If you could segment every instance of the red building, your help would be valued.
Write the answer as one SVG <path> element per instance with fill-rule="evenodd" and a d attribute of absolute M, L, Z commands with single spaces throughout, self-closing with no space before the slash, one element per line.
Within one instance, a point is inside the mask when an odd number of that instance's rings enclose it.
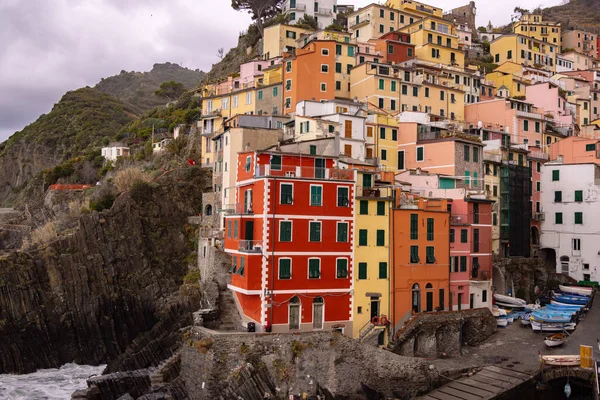
<path fill-rule="evenodd" d="M 238 153 L 236 194 L 237 204 L 227 207 L 225 218 L 225 251 L 232 255 L 232 279 L 229 288 L 233 291 L 245 322 L 254 322 L 259 330 L 270 324 L 274 333 L 298 330 L 337 329 L 351 332 L 352 316 L 351 292 L 353 279 L 352 248 L 355 172 L 336 168 L 336 157 L 285 153 L 274 151 Z"/>
<path fill-rule="evenodd" d="M 451 212 L 450 221 L 450 289 L 451 293 L 450 302 L 453 310 L 468 309 L 484 307 L 491 307 L 492 303 L 491 283 L 492 275 L 492 209 L 493 201 L 468 197 L 463 199 L 453 199 L 449 208 Z"/>
<path fill-rule="evenodd" d="M 394 32 L 389 32 L 377 39 L 370 39 L 369 41 L 375 44 L 375 52 L 381 52 L 383 59 L 381 60 L 385 63 L 400 63 L 414 58 L 415 52 L 415 45 L 410 43 L 410 34 L 393 31 Z"/>

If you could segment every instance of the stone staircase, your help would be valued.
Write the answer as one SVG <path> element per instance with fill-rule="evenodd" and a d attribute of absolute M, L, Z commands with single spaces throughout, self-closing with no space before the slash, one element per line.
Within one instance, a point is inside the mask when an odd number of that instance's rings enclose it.
<path fill-rule="evenodd" d="M 218 327 L 219 330 L 234 331 L 244 331 L 242 323 L 242 319 L 238 310 L 238 307 L 233 296 L 235 296 L 230 289 L 219 289 L 219 299 L 218 303 L 220 324 Z"/>
<path fill-rule="evenodd" d="M 158 391 L 162 388 L 175 377 L 179 376 L 181 360 L 181 349 L 179 349 L 170 357 L 159 364 L 153 371 L 150 375 L 151 391 L 153 392 Z"/>

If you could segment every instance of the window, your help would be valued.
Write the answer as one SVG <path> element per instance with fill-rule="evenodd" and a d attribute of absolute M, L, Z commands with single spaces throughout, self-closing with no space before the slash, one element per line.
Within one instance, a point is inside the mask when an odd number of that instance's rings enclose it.
<path fill-rule="evenodd" d="M 385 230 L 377 230 L 376 241 L 376 245 L 379 247 L 385 246 Z"/>
<path fill-rule="evenodd" d="M 236 239 L 238 238 L 238 222 L 236 219 L 234 222 L 234 227 L 233 238 Z"/>
<path fill-rule="evenodd" d="M 407 95 L 408 90 L 408 86 L 406 85 L 402 85 L 401 87 L 402 95 Z"/>
<path fill-rule="evenodd" d="M 554 202 L 562 202 L 562 191 L 555 191 L 554 194 Z"/>
<path fill-rule="evenodd" d="M 361 200 L 360 202 L 359 211 L 360 215 L 368 215 L 369 202 L 366 200 Z"/>
<path fill-rule="evenodd" d="M 397 82 L 395 81 L 391 81 L 391 90 L 392 92 L 396 92 L 397 88 Z"/>
<path fill-rule="evenodd" d="M 316 155 L 317 148 L 316 145 L 310 145 L 309 147 L 309 151 L 310 155 Z M 332 126 L 329 127 L 332 128 L 334 127 Z M 331 133 L 331 129 L 330 128 L 330 131 Z"/>
<path fill-rule="evenodd" d="M 555 224 L 562 224 L 563 222 L 563 216 L 562 212 L 556 212 L 555 215 Z"/>
<path fill-rule="evenodd" d="M 348 46 L 348 56 L 350 57 L 354 57 L 354 47 L 352 46 Z M 349 65 L 350 67 L 351 69 L 351 65 Z"/>
<path fill-rule="evenodd" d="M 433 241 L 434 239 L 434 219 L 432 218 L 427 218 L 427 240 L 429 241 Z"/>
<path fill-rule="evenodd" d="M 523 127 L 524 131 L 528 131 L 529 127 L 529 122 L 528 120 L 524 120 L 523 123 Z"/>
<path fill-rule="evenodd" d="M 378 82 L 378 89 L 380 90 L 384 90 L 385 88 L 385 83 L 384 79 L 379 79 Z"/>
<path fill-rule="evenodd" d="M 392 139 L 390 140 L 397 141 L 397 133 L 398 133 L 397 129 L 392 129 Z"/>
<path fill-rule="evenodd" d="M 391 99 L 390 102 L 390 108 L 393 112 L 394 111 L 397 109 L 396 103 L 396 100 L 395 99 Z"/>
<path fill-rule="evenodd" d="M 512 50 L 508 50 L 507 55 L 507 59 L 512 59 Z"/>
<path fill-rule="evenodd" d="M 263 100 L 263 91 L 261 90 L 259 91 L 258 92 L 258 96 L 257 94 L 258 100 Z"/>
<path fill-rule="evenodd" d="M 478 162 L 479 158 L 479 154 L 478 149 L 477 147 L 473 147 L 473 162 Z"/>
<path fill-rule="evenodd" d="M 349 188 L 347 187 L 338 187 L 337 192 L 337 206 L 340 207 L 347 207 L 349 204 Z"/>
<path fill-rule="evenodd" d="M 367 263 L 363 262 L 359 262 L 361 263 L 358 263 L 358 278 L 359 280 L 363 280 L 367 279 Z"/>
<path fill-rule="evenodd" d="M 362 229 L 360 230 L 359 231 L 359 246 L 367 246 L 368 244 L 368 232 L 366 229 Z"/>
<path fill-rule="evenodd" d="M 573 238 L 575 239 L 572 239 L 572 250 L 576 251 L 580 251 L 581 249 L 581 239 L 577 238 Z"/>
<path fill-rule="evenodd" d="M 383 98 L 379 98 L 378 101 L 378 107 L 382 109 L 384 108 L 384 100 Z"/>
<path fill-rule="evenodd" d="M 586 151 L 595 151 L 596 149 L 596 145 L 594 144 L 586 144 Z"/>
<path fill-rule="evenodd" d="M 282 160 L 280 155 L 271 155 L 270 160 L 270 166 L 271 170 L 275 170 L 280 171 L 282 168 Z"/>
<path fill-rule="evenodd" d="M 541 125 L 539 121 L 536 121 L 535 124 L 535 131 L 536 133 L 540 133 L 540 125 Z"/>
<path fill-rule="evenodd" d="M 344 222 L 338 222 L 337 225 L 337 242 L 348 242 L 348 223 Z"/>
<path fill-rule="evenodd" d="M 274 87 L 273 90 L 273 97 L 277 97 L 278 95 L 278 87 Z"/>
<path fill-rule="evenodd" d="M 325 48 L 324 47 L 321 51 L 322 55 L 324 56 L 328 56 L 329 54 L 329 49 Z"/>
<path fill-rule="evenodd" d="M 231 238 L 232 236 L 232 221 L 230 220 L 228 221 L 227 222 L 227 234 L 228 238 Z"/>
<path fill-rule="evenodd" d="M 425 97 L 428 98 L 430 97 L 430 88 L 426 87 L 425 88 Z"/>
<path fill-rule="evenodd" d="M 574 215 L 575 224 L 583 224 L 583 213 L 581 212 L 575 212 Z"/>
<path fill-rule="evenodd" d="M 313 206 L 322 206 L 322 186 L 312 185 L 310 187 L 310 205 Z"/>
<path fill-rule="evenodd" d="M 432 264 L 436 262 L 434 254 L 434 247 L 432 246 L 427 246 L 426 249 L 426 263 L 428 264 Z"/>
<path fill-rule="evenodd" d="M 244 276 L 245 262 L 245 258 L 241 256 L 240 257 L 240 267 L 238 271 L 237 272 L 239 275 L 243 277 Z"/>
<path fill-rule="evenodd" d="M 416 160 L 417 162 L 422 161 L 424 161 L 424 147 L 421 146 L 416 148 Z"/>
<path fill-rule="evenodd" d="M 450 229 L 450 232 L 449 237 L 450 243 L 454 243 L 455 241 L 455 229 Z"/>
<path fill-rule="evenodd" d="M 497 226 L 498 224 L 497 213 L 492 213 L 492 221 L 494 222 L 492 222 L 494 226 Z"/>
<path fill-rule="evenodd" d="M 342 55 L 342 45 L 340 44 L 336 44 L 336 55 Z"/>
<path fill-rule="evenodd" d="M 389 54 L 393 54 L 394 52 L 394 46 L 390 44 L 388 46 L 388 52 Z"/>
<path fill-rule="evenodd" d="M 418 253 L 418 246 L 410 246 L 410 263 L 419 263 L 420 261 Z"/>
<path fill-rule="evenodd" d="M 248 172 L 250 172 L 251 166 L 251 158 L 249 155 L 246 159 L 245 167 L 245 171 Z"/>
<path fill-rule="evenodd" d="M 279 240 L 281 242 L 291 242 L 292 240 L 292 222 L 290 221 L 280 221 Z"/>
<path fill-rule="evenodd" d="M 467 257 L 465 256 L 460 256 L 460 272 L 466 272 L 467 270 Z"/>
<path fill-rule="evenodd" d="M 474 253 L 478 253 L 479 251 L 479 229 L 475 228 L 473 231 L 473 251 Z"/>
<path fill-rule="evenodd" d="M 383 201 L 378 201 L 377 204 L 377 215 L 384 216 L 385 214 L 385 202 Z"/>
<path fill-rule="evenodd" d="M 379 131 L 380 133 L 380 139 L 386 139 L 386 129 L 384 127 L 380 127 Z"/>
<path fill-rule="evenodd" d="M 309 222 L 309 242 L 321 242 L 321 222 L 316 222 L 313 221 Z"/>
<path fill-rule="evenodd" d="M 412 48 L 408 48 L 407 51 L 407 56 L 409 57 L 413 57 L 413 50 Z"/>
<path fill-rule="evenodd" d="M 464 161 L 470 161 L 470 146 L 466 145 L 464 145 Z"/>
<path fill-rule="evenodd" d="M 278 262 L 279 262 L 279 279 L 282 280 L 286 280 L 291 279 L 291 259 L 285 258 L 280 258 Z"/>
<path fill-rule="evenodd" d="M 322 92 L 326 92 L 327 90 L 327 84 L 325 83 L 321 83 L 320 86 L 320 91 Z"/>
<path fill-rule="evenodd" d="M 582 202 L 583 200 L 583 191 L 581 190 L 576 190 L 575 193 L 575 202 Z"/>
<path fill-rule="evenodd" d="M 440 100 L 441 100 L 443 101 L 445 96 L 445 92 L 444 91 L 440 91 Z"/>
<path fill-rule="evenodd" d="M 418 240 L 418 214 L 411 214 L 410 221 L 410 239 L 413 240 Z"/>
<path fill-rule="evenodd" d="M 402 151 L 398 151 L 398 170 L 401 170 L 405 169 L 404 157 L 405 153 L 404 150 L 400 150 Z"/>
<path fill-rule="evenodd" d="M 381 159 L 384 161 L 388 160 L 387 159 L 387 150 L 383 149 L 381 151 Z"/>
<path fill-rule="evenodd" d="M 348 260 L 346 259 L 337 259 L 336 266 L 336 277 L 339 279 L 344 279 L 348 277 Z"/>
<path fill-rule="evenodd" d="M 412 89 L 412 93 L 413 97 L 418 97 L 418 87 L 413 87 Z"/>
<path fill-rule="evenodd" d="M 539 182 L 536 182 L 536 189 L 539 193 L 541 190 L 541 182 L 537 181 Z"/>
<path fill-rule="evenodd" d="M 308 278 L 311 279 L 319 279 L 321 275 L 320 270 L 320 259 L 316 258 L 310 258 L 308 261 Z"/>
<path fill-rule="evenodd" d="M 553 170 L 552 173 L 552 181 L 559 181 L 560 177 L 560 170 Z"/>
<path fill-rule="evenodd" d="M 468 241 L 468 233 L 467 229 L 461 229 L 461 243 L 467 243 Z"/>

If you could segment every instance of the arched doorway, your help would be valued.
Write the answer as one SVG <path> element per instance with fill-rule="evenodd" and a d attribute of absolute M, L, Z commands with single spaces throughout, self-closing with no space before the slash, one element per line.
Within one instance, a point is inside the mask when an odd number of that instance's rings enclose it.
<path fill-rule="evenodd" d="M 205 208 L 205 216 L 211 216 L 212 214 L 212 209 L 213 211 L 212 205 L 208 204 Z"/>
<path fill-rule="evenodd" d="M 415 283 L 412 287 L 412 310 L 416 313 L 420 312 L 420 289 L 418 283 Z"/>
<path fill-rule="evenodd" d="M 429 312 L 433 311 L 433 287 L 431 283 L 427 283 L 426 286 L 426 311 Z"/>
<path fill-rule="evenodd" d="M 289 330 L 300 330 L 300 316 L 301 304 L 299 299 L 296 295 L 289 301 Z"/>
<path fill-rule="evenodd" d="M 324 299 L 321 297 L 315 297 L 313 300 L 313 329 L 323 329 L 324 315 Z"/>

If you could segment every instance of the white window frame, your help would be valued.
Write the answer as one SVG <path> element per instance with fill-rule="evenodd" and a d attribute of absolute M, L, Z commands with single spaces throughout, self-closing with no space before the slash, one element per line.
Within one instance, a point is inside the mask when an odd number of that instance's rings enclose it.
<path fill-rule="evenodd" d="M 349 243 L 350 239 L 350 234 L 349 229 L 350 227 L 349 222 L 344 222 L 346 221 L 338 222 L 340 221 L 336 222 L 336 243 Z M 338 239 L 339 225 L 344 224 L 347 226 L 346 234 L 347 234 L 345 242 L 339 242 Z"/>
<path fill-rule="evenodd" d="M 225 97 L 224 99 L 223 97 L 222 104 L 222 109 L 227 110 L 229 107 L 229 99 Z"/>
<path fill-rule="evenodd" d="M 345 257 L 337 257 L 335 260 L 335 267 L 334 271 L 335 275 L 335 279 L 350 279 L 350 273 L 349 262 L 349 258 Z M 347 277 L 343 278 L 338 278 L 337 275 L 337 261 L 341 259 L 346 261 L 347 271 Z"/>
<path fill-rule="evenodd" d="M 317 280 L 322 278 L 322 270 L 321 265 L 322 267 L 322 262 L 320 257 L 309 257 L 307 261 L 307 279 L 312 280 Z M 310 260 L 318 260 L 319 262 L 319 278 L 310 278 Z"/>
<path fill-rule="evenodd" d="M 279 203 L 277 204 L 284 205 L 293 205 L 294 203 L 294 183 L 290 182 L 282 182 L 281 184 L 280 182 L 279 193 Z M 288 185 L 292 186 L 292 202 L 288 204 L 289 203 L 282 203 L 281 200 L 282 186 L 284 185 Z"/>
<path fill-rule="evenodd" d="M 308 242 L 311 243 L 322 243 L 323 226 L 322 221 L 318 221 L 312 220 L 314 221 L 309 221 L 308 228 Z M 320 229 L 319 231 L 320 235 L 319 240 L 318 242 L 314 242 L 310 240 L 310 232 L 311 224 L 313 223 L 317 223 L 320 225 Z"/>
<path fill-rule="evenodd" d="M 350 205 L 350 187 L 341 185 L 336 187 L 336 207 L 349 207 Z M 348 204 L 347 206 L 343 206 L 339 205 L 338 204 L 339 193 L 340 189 L 346 189 L 348 192 Z"/>
<path fill-rule="evenodd" d="M 238 95 L 234 95 L 236 96 L 233 96 L 232 101 L 232 108 L 237 108 L 238 106 Z"/>
<path fill-rule="evenodd" d="M 320 90 L 322 93 L 327 92 L 327 83 L 323 82 L 321 82 L 320 85 Z M 323 90 L 323 85 L 325 85 L 325 90 Z"/>
<path fill-rule="evenodd" d="M 212 111 L 213 105 L 213 101 L 211 100 L 207 100 L 207 113 L 209 113 L 209 115 Z"/>
<path fill-rule="evenodd" d="M 246 104 L 248 105 L 252 104 L 252 91 L 250 91 L 246 93 Z"/>
<path fill-rule="evenodd" d="M 244 168 L 245 166 L 245 172 L 250 172 L 251 170 L 252 158 L 251 156 L 247 156 L 246 158 L 246 162 Z M 249 161 L 251 162 L 248 162 Z"/>
<path fill-rule="evenodd" d="M 277 278 L 278 280 L 287 281 L 292 280 L 293 274 L 293 261 L 291 257 L 279 257 L 277 263 L 278 268 L 277 271 Z M 290 260 L 290 278 L 286 279 L 284 279 L 280 278 L 280 261 L 282 260 L 285 259 Z"/>
<path fill-rule="evenodd" d="M 288 219 L 284 219 L 279 221 L 279 228 L 278 241 L 282 243 L 288 243 L 293 242 L 293 221 Z M 281 224 L 284 222 L 289 222 L 291 225 L 291 232 L 290 241 L 282 241 L 281 238 L 281 231 L 282 233 Z"/>
<path fill-rule="evenodd" d="M 325 48 L 322 48 L 321 51 L 321 55 L 324 56 L 329 56 L 329 49 Z"/>
<path fill-rule="evenodd" d="M 329 72 L 329 65 L 327 64 L 321 64 L 320 72 L 323 73 L 328 74 Z M 325 67 L 326 71 L 323 71 L 323 67 Z"/>
<path fill-rule="evenodd" d="M 292 79 L 287 79 L 286 81 L 285 90 L 287 91 L 291 91 L 292 89 Z M 287 85 L 289 81 L 289 89 L 286 87 L 288 87 Z"/>
<path fill-rule="evenodd" d="M 573 238 L 572 241 L 572 250 L 575 251 L 581 251 L 581 239 L 579 238 Z"/>
<path fill-rule="evenodd" d="M 316 207 L 322 207 L 323 205 L 323 185 L 313 184 L 311 184 L 309 190 L 309 206 Z M 320 187 L 321 189 L 320 204 L 318 205 L 313 205 L 312 202 L 312 187 Z"/>

